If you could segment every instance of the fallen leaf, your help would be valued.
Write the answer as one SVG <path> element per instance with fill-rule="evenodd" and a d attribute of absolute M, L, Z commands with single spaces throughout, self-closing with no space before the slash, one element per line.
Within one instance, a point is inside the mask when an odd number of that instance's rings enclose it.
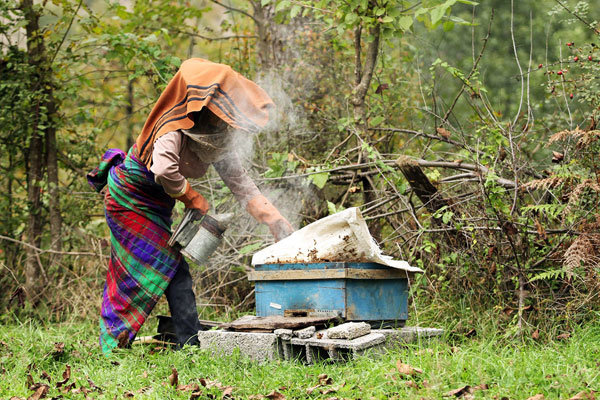
<path fill-rule="evenodd" d="M 63 342 L 57 342 L 54 344 L 54 348 L 52 353 L 54 357 L 56 357 L 61 355 L 64 353 L 65 345 Z"/>
<path fill-rule="evenodd" d="M 320 387 L 322 386 L 319 384 L 313 387 L 309 387 L 311 388 L 306 389 L 306 391 L 308 395 L 313 394 L 311 393 Z"/>
<path fill-rule="evenodd" d="M 408 387 L 416 389 L 420 389 L 419 388 L 418 384 L 411 380 L 409 381 L 405 381 L 405 385 Z"/>
<path fill-rule="evenodd" d="M 26 378 L 26 385 L 28 388 L 34 385 L 34 381 L 32 375 L 29 373 Z"/>
<path fill-rule="evenodd" d="M 318 376 L 319 382 L 322 385 L 329 385 L 333 383 L 332 379 L 325 374 L 321 374 Z"/>
<path fill-rule="evenodd" d="M 232 394 L 234 388 L 232 386 L 228 386 L 224 388 L 223 387 L 222 399 L 227 399 L 232 398 L 231 394 Z"/>
<path fill-rule="evenodd" d="M 124 397 L 128 398 L 132 398 L 134 397 L 134 393 L 130 391 L 128 391 L 124 393 Z"/>
<path fill-rule="evenodd" d="M 451 136 L 451 133 L 446 129 L 442 127 L 437 127 L 439 128 L 436 128 L 437 133 L 441 136 L 447 139 Z"/>
<path fill-rule="evenodd" d="M 169 384 L 172 386 L 177 386 L 178 384 L 178 373 L 176 369 L 177 368 L 172 367 L 172 373 L 168 378 Z"/>
<path fill-rule="evenodd" d="M 194 400 L 198 398 L 202 395 L 202 391 L 200 390 L 196 390 L 198 391 L 193 391 L 190 396 L 190 400 Z"/>
<path fill-rule="evenodd" d="M 475 329 L 472 329 L 468 331 L 465 335 L 465 337 L 469 338 L 472 337 L 476 336 L 477 333 Z"/>
<path fill-rule="evenodd" d="M 445 397 L 450 397 L 454 396 L 456 397 L 460 397 L 468 393 L 469 393 L 469 389 L 472 387 L 469 385 L 465 385 L 465 386 L 452 390 L 443 395 Z"/>
<path fill-rule="evenodd" d="M 65 370 L 62 375 L 63 379 L 62 381 L 58 381 L 56 384 L 56 387 L 59 388 L 66 384 L 69 379 L 70 379 L 71 375 L 71 367 L 70 365 L 66 365 L 65 368 Z"/>
<path fill-rule="evenodd" d="M 100 392 L 98 393 L 102 393 L 103 390 L 100 387 L 96 386 L 92 380 L 88 378 L 87 380 L 89 385 L 91 389 Z"/>
<path fill-rule="evenodd" d="M 148 372 L 146 371 L 145 370 L 142 374 L 142 376 L 144 379 L 148 378 Z"/>
<path fill-rule="evenodd" d="M 595 392 L 593 391 L 581 391 L 574 396 L 569 399 L 570 400 L 595 400 Z"/>
<path fill-rule="evenodd" d="M 121 364 L 117 361 L 111 361 L 111 364 L 117 366 L 118 366 Z"/>
<path fill-rule="evenodd" d="M 402 363 L 399 359 L 396 364 L 396 367 L 399 373 L 403 375 L 407 375 L 410 376 L 423 373 L 422 369 L 411 367 L 410 365 Z"/>
<path fill-rule="evenodd" d="M 528 398 L 527 400 L 545 400 L 545 398 L 543 394 L 537 394 L 533 396 Z"/>
<path fill-rule="evenodd" d="M 285 400 L 286 398 L 284 395 L 279 392 L 275 390 L 272 391 L 272 392 L 265 396 L 267 398 L 273 400 Z"/>
<path fill-rule="evenodd" d="M 46 371 L 42 371 L 41 375 L 40 376 L 41 379 L 44 379 L 48 381 L 49 382 L 51 382 L 51 377 Z"/>
<path fill-rule="evenodd" d="M 118 344 L 117 347 L 120 348 L 126 348 L 129 343 L 129 334 L 128 330 L 123 330 L 117 337 Z"/>
<path fill-rule="evenodd" d="M 540 336 L 539 333 L 539 329 L 536 329 L 532 334 L 531 336 L 533 338 L 531 339 L 538 340 Z"/>
<path fill-rule="evenodd" d="M 47 394 L 49 390 L 49 386 L 44 384 L 43 384 L 38 387 L 37 387 L 34 394 L 28 397 L 28 400 L 38 400 L 44 398 Z"/>
<path fill-rule="evenodd" d="M 562 334 L 561 334 L 557 336 L 556 335 L 556 339 L 561 340 L 565 340 L 571 337 L 570 333 L 564 333 Z"/>
<path fill-rule="evenodd" d="M 66 393 L 71 391 L 74 390 L 75 386 L 76 386 L 75 382 L 70 383 L 72 384 L 67 385 L 62 388 L 62 391 Z"/>
<path fill-rule="evenodd" d="M 320 392 L 321 394 L 325 395 L 337 392 L 339 390 L 336 388 L 330 387 L 332 388 L 325 389 L 321 389 Z"/>
<path fill-rule="evenodd" d="M 191 383 L 193 384 L 183 385 L 178 385 L 176 389 L 180 391 L 199 391 L 200 389 L 199 385 L 196 383 Z"/>

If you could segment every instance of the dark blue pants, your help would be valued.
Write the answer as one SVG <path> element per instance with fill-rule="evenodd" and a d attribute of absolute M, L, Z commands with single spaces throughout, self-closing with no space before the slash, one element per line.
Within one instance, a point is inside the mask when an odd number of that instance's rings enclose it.
<path fill-rule="evenodd" d="M 195 295 L 192 288 L 193 283 L 188 264 L 183 258 L 178 270 L 165 291 L 177 340 L 177 347 L 179 348 L 186 344 L 195 345 L 199 345 L 197 334 L 201 328 L 196 307 Z"/>

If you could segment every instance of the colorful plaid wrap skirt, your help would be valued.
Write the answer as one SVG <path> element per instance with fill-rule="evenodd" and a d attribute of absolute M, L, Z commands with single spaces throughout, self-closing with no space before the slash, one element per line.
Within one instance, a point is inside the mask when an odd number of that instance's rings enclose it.
<path fill-rule="evenodd" d="M 100 166 L 88 175 L 88 181 L 99 192 L 106 183 L 109 187 L 105 194 L 105 215 L 111 234 L 111 253 L 101 309 L 100 326 L 100 344 L 103 352 L 108 353 L 116 347 L 124 347 L 132 341 L 157 302 L 163 294 L 177 270 L 182 259 L 181 254 L 167 244 L 171 233 L 171 217 L 174 201 L 159 184 L 155 183 L 154 176 L 137 157 L 137 151 L 134 145 L 126 156 L 121 150 L 115 149 L 108 150 L 104 155 Z"/>

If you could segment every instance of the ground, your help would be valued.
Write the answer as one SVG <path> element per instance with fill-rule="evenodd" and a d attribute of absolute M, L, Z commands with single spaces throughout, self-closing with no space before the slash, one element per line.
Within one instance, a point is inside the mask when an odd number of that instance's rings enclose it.
<path fill-rule="evenodd" d="M 511 339 L 500 336 L 458 338 L 451 335 L 438 339 L 395 349 L 384 355 L 370 355 L 347 363 L 304 365 L 299 362 L 276 362 L 257 364 L 237 355 L 217 359 L 193 347 L 177 351 L 140 346 L 127 350 L 118 350 L 109 357 L 102 355 L 97 344 L 95 323 L 88 322 L 57 325 L 28 322 L 14 322 L 0 326 L 0 399 L 37 397 L 47 391 L 46 398 L 76 398 L 205 399 L 214 398 L 325 399 L 452 398 L 527 399 L 536 395 L 543 395 L 545 399 L 569 399 L 579 394 L 579 399 L 592 399 L 600 389 L 600 326 L 590 326 L 573 330 L 568 338 L 547 342 Z"/>

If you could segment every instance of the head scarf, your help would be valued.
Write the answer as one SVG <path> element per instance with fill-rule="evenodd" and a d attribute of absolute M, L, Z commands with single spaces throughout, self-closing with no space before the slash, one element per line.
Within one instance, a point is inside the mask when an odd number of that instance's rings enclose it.
<path fill-rule="evenodd" d="M 154 143 L 160 136 L 175 130 L 192 128 L 194 124 L 192 113 L 200 111 L 205 107 L 233 128 L 252 133 L 256 132 L 267 124 L 269 116 L 269 109 L 274 106 L 273 102 L 266 92 L 256 84 L 244 77 L 227 65 L 215 63 L 199 58 L 193 58 L 183 62 L 178 71 L 167 86 L 154 106 L 141 132 L 136 141 L 140 159 L 149 169 L 152 163 L 152 152 Z"/>

